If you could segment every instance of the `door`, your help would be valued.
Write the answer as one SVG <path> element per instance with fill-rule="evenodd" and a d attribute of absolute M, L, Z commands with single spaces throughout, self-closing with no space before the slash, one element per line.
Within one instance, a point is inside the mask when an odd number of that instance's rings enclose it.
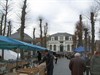
<path fill-rule="evenodd" d="M 60 45 L 60 52 L 63 52 L 63 45 Z"/>

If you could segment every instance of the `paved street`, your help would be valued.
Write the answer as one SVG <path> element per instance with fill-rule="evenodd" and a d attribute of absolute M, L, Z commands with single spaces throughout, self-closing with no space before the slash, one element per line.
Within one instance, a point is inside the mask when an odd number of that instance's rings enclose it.
<path fill-rule="evenodd" d="M 68 65 L 69 65 L 69 60 L 66 58 L 60 58 L 59 60 L 58 58 L 58 62 L 59 63 L 55 64 L 54 69 L 54 74 L 52 75 L 71 75 Z"/>
<path fill-rule="evenodd" d="M 53 75 L 71 75 L 71 73 L 69 69 L 69 61 L 71 61 L 66 58 L 60 58 L 58 61 L 58 63 L 54 65 L 54 71 Z M 86 75 L 86 73 L 83 74 Z M 89 73 L 89 75 L 90 75 L 90 74 Z"/>

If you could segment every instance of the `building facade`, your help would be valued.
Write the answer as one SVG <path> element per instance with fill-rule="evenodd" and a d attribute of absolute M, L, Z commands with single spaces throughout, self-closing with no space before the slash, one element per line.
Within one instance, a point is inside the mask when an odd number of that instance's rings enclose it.
<path fill-rule="evenodd" d="M 67 33 L 55 33 L 57 34 L 50 35 L 47 42 L 47 48 L 52 51 L 59 52 L 72 52 L 72 47 L 73 43 L 72 39 L 72 35 Z"/>

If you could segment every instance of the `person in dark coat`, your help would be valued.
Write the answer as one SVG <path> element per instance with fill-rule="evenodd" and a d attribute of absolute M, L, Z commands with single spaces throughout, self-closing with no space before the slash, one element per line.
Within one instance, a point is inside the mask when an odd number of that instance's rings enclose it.
<path fill-rule="evenodd" d="M 49 50 L 45 50 L 44 53 L 45 56 L 43 58 L 40 62 L 40 63 L 45 62 L 46 62 L 47 75 L 53 75 L 53 73 L 54 63 L 53 65 L 54 56 L 47 51 Z"/>
<path fill-rule="evenodd" d="M 38 62 L 42 61 L 41 60 L 41 55 L 40 51 L 37 51 L 38 56 L 37 54 Z"/>
<path fill-rule="evenodd" d="M 80 53 L 76 53 L 74 58 L 71 59 L 69 64 L 69 68 L 71 71 L 71 75 L 84 75 L 85 70 L 86 66 L 85 65 L 85 61 L 81 58 L 79 57 L 81 56 Z"/>
<path fill-rule="evenodd" d="M 90 67 L 90 71 L 91 75 L 100 75 L 100 51 L 98 49 L 92 57 L 91 56 Z"/>

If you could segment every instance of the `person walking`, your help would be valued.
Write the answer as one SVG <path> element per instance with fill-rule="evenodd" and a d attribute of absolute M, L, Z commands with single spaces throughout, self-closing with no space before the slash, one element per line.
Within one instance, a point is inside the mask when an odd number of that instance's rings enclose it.
<path fill-rule="evenodd" d="M 38 56 L 37 54 L 38 62 L 42 61 L 41 60 L 41 55 L 40 51 L 37 51 Z"/>
<path fill-rule="evenodd" d="M 41 60 L 39 64 L 45 62 L 46 62 L 46 65 L 47 75 L 53 75 L 53 73 L 54 63 L 53 65 L 54 56 L 47 51 L 49 50 L 45 50 L 44 52 L 44 56 L 42 60 Z"/>
<path fill-rule="evenodd" d="M 55 56 L 55 64 L 57 64 L 58 58 L 59 57 Z"/>
<path fill-rule="evenodd" d="M 96 51 L 94 55 L 92 57 L 90 63 L 90 71 L 91 75 L 100 75 L 100 51 L 98 51 L 100 50 Z"/>
<path fill-rule="evenodd" d="M 79 53 L 77 53 L 73 56 L 75 57 L 71 59 L 69 64 L 69 68 L 71 71 L 71 75 L 84 75 L 85 70 L 86 66 L 85 65 L 85 61 L 81 58 L 81 54 Z"/>

